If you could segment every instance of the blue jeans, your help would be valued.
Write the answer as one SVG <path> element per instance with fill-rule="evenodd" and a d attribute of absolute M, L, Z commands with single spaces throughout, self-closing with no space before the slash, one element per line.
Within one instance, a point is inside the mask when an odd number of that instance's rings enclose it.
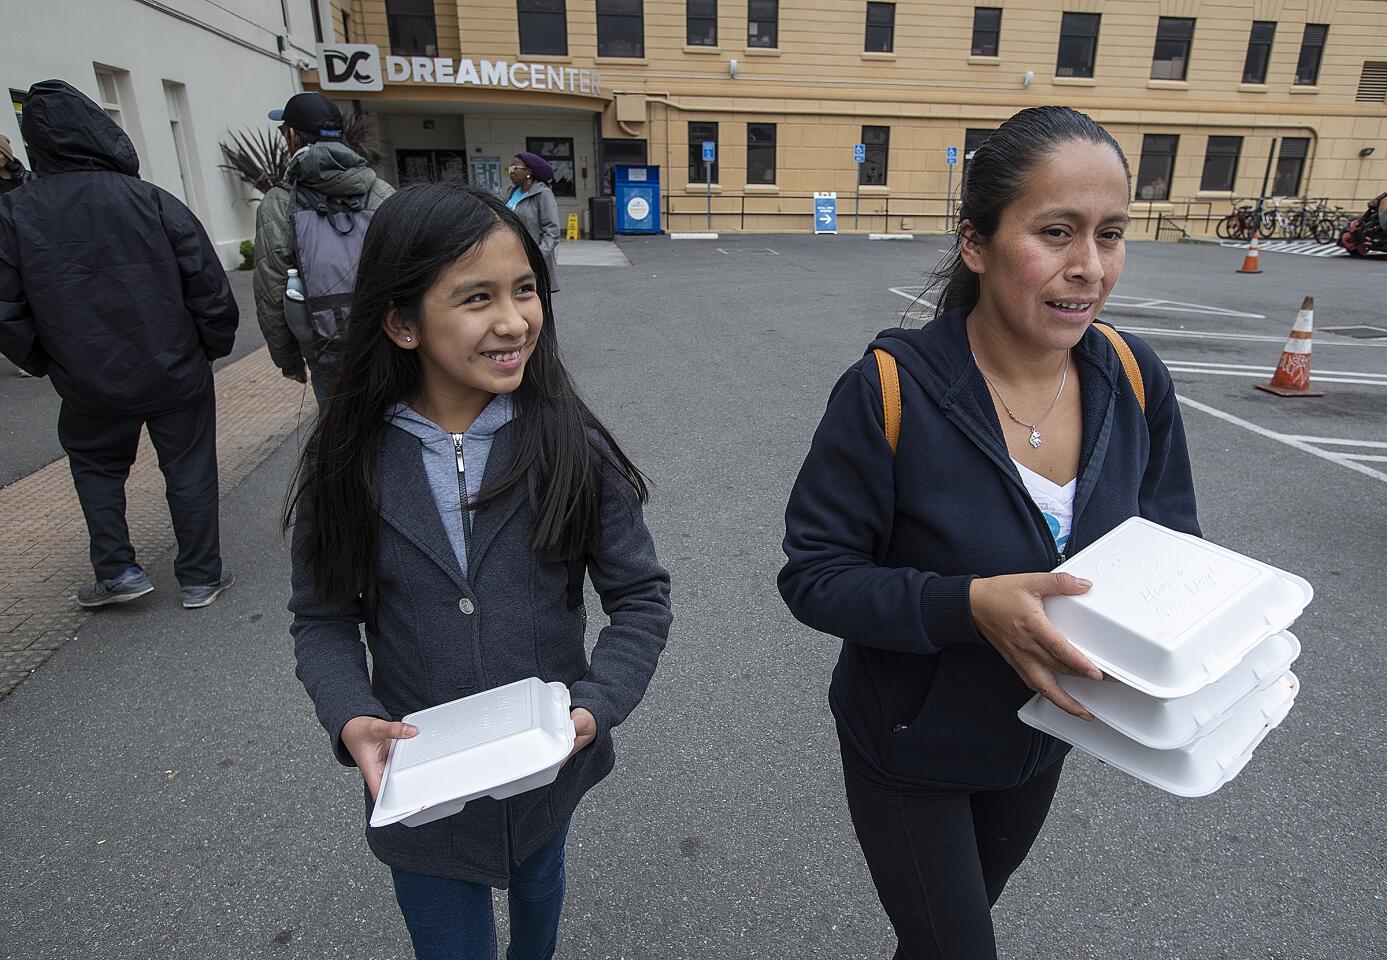
<path fill-rule="evenodd" d="M 430 876 L 392 869 L 396 897 L 409 931 L 417 960 L 496 960 L 497 944 L 491 887 L 482 884 Z M 512 866 L 508 895 L 511 937 L 506 954 L 507 960 L 551 960 L 555 953 L 565 890 L 565 843 L 569 825 L 566 821 L 555 836 L 523 862 Z"/>

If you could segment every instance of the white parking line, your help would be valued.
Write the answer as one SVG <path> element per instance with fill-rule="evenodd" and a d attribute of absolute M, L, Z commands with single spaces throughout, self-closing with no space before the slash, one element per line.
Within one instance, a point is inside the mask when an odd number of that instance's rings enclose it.
<path fill-rule="evenodd" d="M 1121 324 L 1120 330 L 1150 337 L 1162 337 L 1192 339 L 1226 340 L 1250 342 L 1284 343 L 1287 337 L 1279 336 L 1214 332 L 1205 332 L 1144 327 Z M 1330 339 L 1322 337 L 1315 340 L 1315 347 L 1387 347 L 1387 342 L 1362 341 Z"/>
<path fill-rule="evenodd" d="M 1280 434 L 1257 425 L 1231 414 L 1187 397 L 1178 396 L 1179 403 L 1205 413 L 1254 433 L 1329 462 L 1334 463 L 1387 484 L 1387 473 L 1365 466 L 1348 455 L 1336 452 L 1324 450 L 1292 435 Z"/>
<path fill-rule="evenodd" d="M 1219 363 L 1172 359 L 1165 359 L 1166 366 L 1173 373 L 1199 374 L 1231 376 L 1266 377 L 1274 373 L 1275 367 L 1260 365 Z M 1387 386 L 1387 373 L 1347 371 L 1316 368 L 1312 372 L 1315 379 L 1328 382 Z"/>

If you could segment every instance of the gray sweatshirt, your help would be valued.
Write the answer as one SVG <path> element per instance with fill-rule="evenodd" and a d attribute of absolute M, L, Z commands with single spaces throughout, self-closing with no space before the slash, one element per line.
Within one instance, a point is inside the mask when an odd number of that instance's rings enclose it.
<path fill-rule="evenodd" d="M 461 443 L 466 493 L 469 502 L 475 499 L 481 488 L 495 433 L 513 418 L 513 403 L 510 394 L 497 394 L 463 435 L 449 433 L 405 404 L 397 404 L 386 413 L 389 424 L 419 439 L 423 464 L 441 519 L 462 571 L 468 573 L 466 537 L 463 525 L 458 474 L 457 437 L 461 436 Z"/>

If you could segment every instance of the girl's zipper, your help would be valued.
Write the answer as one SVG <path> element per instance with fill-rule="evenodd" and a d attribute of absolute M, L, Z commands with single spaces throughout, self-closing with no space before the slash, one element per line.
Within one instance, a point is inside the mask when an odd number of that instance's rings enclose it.
<path fill-rule="evenodd" d="M 471 564 L 473 555 L 472 526 L 466 486 L 463 447 L 464 434 L 451 434 L 455 450 L 460 506 L 467 566 Z M 464 570 L 465 577 L 468 572 Z"/>

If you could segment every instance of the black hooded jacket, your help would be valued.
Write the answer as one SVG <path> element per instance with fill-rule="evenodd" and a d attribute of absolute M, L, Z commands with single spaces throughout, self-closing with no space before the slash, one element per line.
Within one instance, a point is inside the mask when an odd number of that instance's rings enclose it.
<path fill-rule="evenodd" d="M 230 353 L 239 314 L 224 270 L 206 233 L 186 206 L 166 191 L 138 179 L 138 160 L 131 141 L 97 104 L 63 81 L 49 80 L 30 88 L 23 117 L 23 131 L 36 179 L 0 198 L 0 352 L 31 374 L 48 374 L 66 405 L 88 414 L 145 416 L 199 403 L 211 391 L 210 361 Z"/>
<path fill-rule="evenodd" d="M 838 381 L 790 497 L 779 587 L 792 613 L 806 625 L 844 640 L 829 694 L 842 739 L 876 778 L 891 785 L 1004 789 L 1020 784 L 1063 755 L 1068 746 L 1022 723 L 1015 715 L 1032 693 L 975 627 L 968 593 L 973 578 L 1049 571 L 1062 561 L 1052 534 L 1014 467 L 987 387 L 970 353 L 964 312 L 955 310 L 917 330 L 887 330 L 871 345 L 889 351 L 898 362 L 903 413 L 898 447 L 894 456 L 884 435 L 881 381 L 871 352 Z M 1140 516 L 1188 534 L 1200 535 L 1188 450 L 1171 376 L 1149 345 L 1125 334 L 1145 381 L 1146 409 L 1144 413 L 1114 349 L 1098 330 L 1089 329 L 1073 350 L 1082 398 L 1082 446 L 1068 551 L 1076 553 L 1131 516 Z"/>

